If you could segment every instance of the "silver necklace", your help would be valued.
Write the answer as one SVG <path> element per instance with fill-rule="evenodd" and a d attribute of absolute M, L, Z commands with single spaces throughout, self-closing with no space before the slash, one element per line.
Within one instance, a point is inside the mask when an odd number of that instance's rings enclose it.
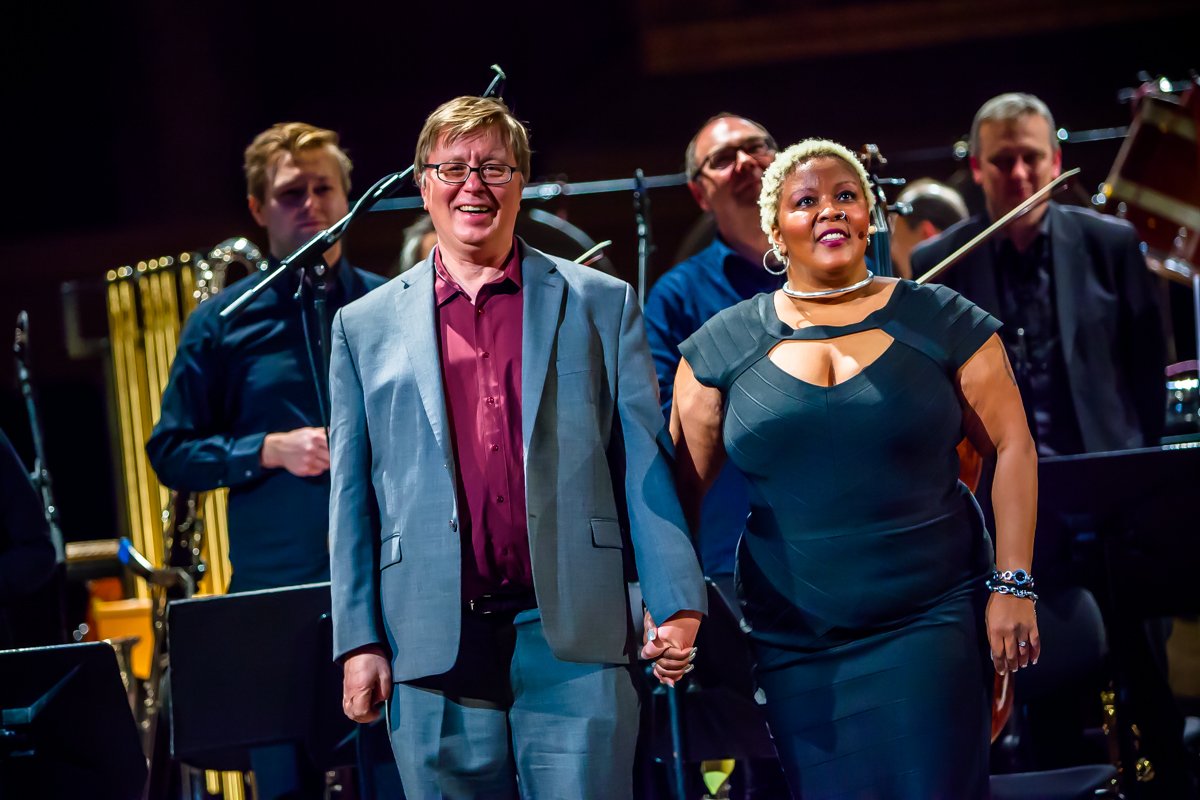
<path fill-rule="evenodd" d="M 809 299 L 827 297 L 852 292 L 866 286 L 871 283 L 875 276 L 868 268 L 866 277 L 860 281 L 850 285 L 837 288 L 815 291 L 798 291 L 790 288 L 790 281 L 784 283 L 781 288 L 785 295 L 798 299 Z"/>

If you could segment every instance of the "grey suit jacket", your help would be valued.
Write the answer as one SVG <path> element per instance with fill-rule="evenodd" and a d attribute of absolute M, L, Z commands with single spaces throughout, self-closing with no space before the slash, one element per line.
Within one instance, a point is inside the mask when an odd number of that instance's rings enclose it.
<path fill-rule="evenodd" d="M 1146 267 L 1134 228 L 1124 221 L 1087 210 L 1048 203 L 1055 305 L 1072 401 L 1087 452 L 1118 450 L 1157 444 L 1165 419 L 1165 334 L 1151 274 Z M 939 279 L 1003 321 L 994 261 L 994 247 L 985 242 Z M 957 224 L 915 249 L 912 256 L 914 275 L 927 271 L 986 227 L 987 219 L 977 216 Z"/>
<path fill-rule="evenodd" d="M 661 621 L 681 610 L 706 611 L 703 579 L 688 536 L 668 461 L 670 444 L 658 406 L 657 385 L 636 297 L 628 284 L 591 269 L 543 253 L 522 243 L 523 342 L 522 347 L 522 417 L 529 536 L 534 586 L 548 642 L 558 659 L 581 662 L 625 663 L 635 651 L 625 584 L 640 577 L 645 602 L 654 618 Z M 383 644 L 392 654 L 393 679 L 400 681 L 443 673 L 456 662 L 462 610 L 460 516 L 455 487 L 456 471 L 441 374 L 431 258 L 339 312 L 333 323 L 331 370 L 331 564 L 335 658 L 367 644 Z"/>

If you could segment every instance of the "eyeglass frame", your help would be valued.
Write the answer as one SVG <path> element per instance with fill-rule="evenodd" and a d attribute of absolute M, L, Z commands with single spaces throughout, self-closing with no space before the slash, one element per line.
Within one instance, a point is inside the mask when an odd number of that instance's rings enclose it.
<path fill-rule="evenodd" d="M 758 141 L 767 146 L 771 154 L 776 154 L 780 151 L 773 137 L 768 134 L 756 137 L 749 137 L 736 144 L 727 144 L 707 154 L 689 175 L 689 180 L 695 180 L 703 171 L 712 157 L 723 150 L 731 148 L 735 150 L 734 158 L 728 167 L 718 168 L 713 167 L 714 171 L 724 171 L 737 163 L 736 152 L 744 153 L 751 158 L 757 157 L 746 151 L 745 146 L 749 143 Z"/>
<path fill-rule="evenodd" d="M 454 161 L 435 163 L 426 163 L 422 165 L 422 169 L 433 169 L 438 180 L 449 185 L 463 185 L 469 180 L 472 173 L 476 173 L 483 184 L 491 186 L 507 185 L 519 171 L 518 166 L 499 163 L 488 163 L 473 167 L 466 162 Z M 468 168 L 467 176 L 462 181 L 450 181 L 441 176 L 440 169 L 446 165 L 460 165 Z M 484 179 L 481 170 L 486 167 L 505 167 L 510 171 L 507 180 L 497 182 L 488 181 Z"/>

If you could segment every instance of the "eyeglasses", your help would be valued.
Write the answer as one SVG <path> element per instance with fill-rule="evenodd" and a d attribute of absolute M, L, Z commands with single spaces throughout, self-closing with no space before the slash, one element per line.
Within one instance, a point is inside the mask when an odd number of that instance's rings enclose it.
<path fill-rule="evenodd" d="M 739 143 L 725 146 L 711 153 L 701 161 L 692 174 L 693 178 L 707 167 L 716 172 L 722 172 L 732 167 L 736 162 L 738 153 L 742 152 L 757 160 L 776 154 L 777 148 L 775 141 L 769 137 L 750 137 Z"/>
<path fill-rule="evenodd" d="M 491 185 L 501 185 L 510 182 L 514 174 L 515 167 L 503 164 L 486 164 L 475 167 L 463 162 L 444 162 L 433 164 L 424 164 L 423 169 L 433 169 L 440 180 L 448 184 L 463 184 L 468 180 L 472 172 L 476 172 L 483 183 Z"/>

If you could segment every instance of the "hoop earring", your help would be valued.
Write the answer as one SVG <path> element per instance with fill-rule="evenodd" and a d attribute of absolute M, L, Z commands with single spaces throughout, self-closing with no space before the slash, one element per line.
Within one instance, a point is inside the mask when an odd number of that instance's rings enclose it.
<path fill-rule="evenodd" d="M 789 259 L 780 253 L 777 246 L 773 246 L 764 253 L 762 263 L 765 270 L 770 274 L 780 276 L 786 274 L 789 264 Z M 777 262 L 782 263 L 782 268 L 777 270 L 772 269 L 767 263 L 768 257 L 773 255 Z"/>

